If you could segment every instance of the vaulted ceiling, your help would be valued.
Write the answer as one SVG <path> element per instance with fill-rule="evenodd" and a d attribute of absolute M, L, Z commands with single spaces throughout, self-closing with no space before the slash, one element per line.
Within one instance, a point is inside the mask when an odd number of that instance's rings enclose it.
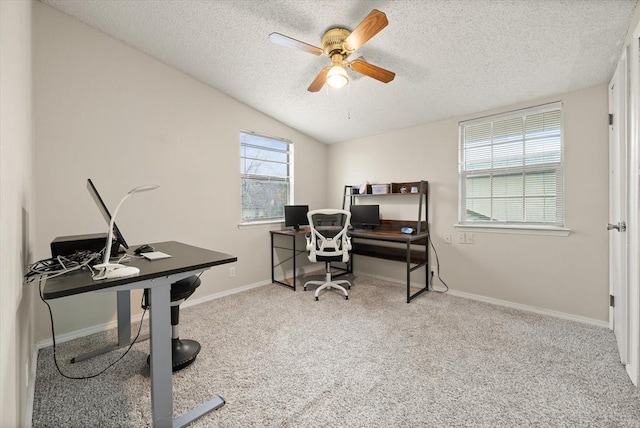
<path fill-rule="evenodd" d="M 292 127 L 325 143 L 346 141 L 605 83 L 611 78 L 638 0 L 398 0 L 394 1 L 314 0 L 217 1 L 139 0 L 98 1 L 41 0 L 47 4 L 128 45 L 155 58 Z M 388 85 L 348 70 L 351 82 L 343 89 L 324 88 L 318 93 L 307 92 L 307 88 L 322 68 L 330 64 L 330 59 L 271 43 L 268 36 L 274 31 L 319 47 L 325 30 L 338 26 L 353 30 L 374 7 L 386 14 L 390 24 L 352 55 L 397 73 Z"/>

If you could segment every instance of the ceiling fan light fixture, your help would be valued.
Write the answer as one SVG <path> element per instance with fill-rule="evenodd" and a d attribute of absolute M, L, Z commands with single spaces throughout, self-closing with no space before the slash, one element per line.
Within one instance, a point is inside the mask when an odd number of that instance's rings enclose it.
<path fill-rule="evenodd" d="M 345 69 L 339 65 L 334 65 L 327 74 L 326 83 L 333 88 L 338 89 L 343 87 L 347 85 L 349 81 L 349 79 Z"/>

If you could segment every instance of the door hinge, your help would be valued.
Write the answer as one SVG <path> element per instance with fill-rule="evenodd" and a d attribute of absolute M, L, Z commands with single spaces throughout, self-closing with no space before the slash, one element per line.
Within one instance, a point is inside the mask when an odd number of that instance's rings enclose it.
<path fill-rule="evenodd" d="M 609 114 L 608 117 L 609 115 L 609 125 L 613 125 L 613 114 Z"/>
<path fill-rule="evenodd" d="M 613 295 L 610 295 L 610 307 L 615 307 L 615 299 Z"/>

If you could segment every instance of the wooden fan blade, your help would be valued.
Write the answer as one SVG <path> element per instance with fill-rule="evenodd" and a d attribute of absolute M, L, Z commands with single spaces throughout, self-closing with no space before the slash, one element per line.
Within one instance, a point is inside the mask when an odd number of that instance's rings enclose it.
<path fill-rule="evenodd" d="M 322 54 L 323 52 L 321 48 L 305 43 L 281 34 L 274 32 L 269 35 L 270 41 L 274 43 L 304 51 L 312 54 L 318 56 Z"/>
<path fill-rule="evenodd" d="M 363 60 L 359 58 L 350 62 L 350 68 L 357 72 L 375 79 L 384 83 L 388 83 L 395 78 L 395 73 L 390 71 L 374 65 Z"/>
<path fill-rule="evenodd" d="M 363 45 L 385 27 L 389 24 L 386 15 L 379 10 L 373 9 L 351 33 L 345 40 L 344 44 L 346 51 L 355 51 Z"/>
<path fill-rule="evenodd" d="M 316 77 L 312 83 L 308 88 L 308 91 L 313 92 L 318 92 L 324 85 L 326 81 L 327 75 L 332 66 L 325 66 Z"/>

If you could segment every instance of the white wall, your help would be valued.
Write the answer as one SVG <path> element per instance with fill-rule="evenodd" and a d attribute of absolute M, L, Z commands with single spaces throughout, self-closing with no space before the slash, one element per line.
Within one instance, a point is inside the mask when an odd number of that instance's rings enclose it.
<path fill-rule="evenodd" d="M 606 84 L 587 89 L 464 117 L 458 117 L 425 125 L 330 146 L 329 164 L 331 168 L 328 203 L 340 202 L 342 185 L 365 181 L 376 182 L 428 180 L 430 184 L 430 227 L 439 258 L 441 276 L 453 290 L 560 312 L 603 322 L 608 319 L 608 237 L 606 229 L 608 210 L 608 158 L 607 95 Z M 458 191 L 458 121 L 535 105 L 561 100 L 564 104 L 564 132 L 566 224 L 573 232 L 567 237 L 475 232 L 475 244 L 457 244 L 454 226 L 457 221 Z M 404 273 L 402 264 L 361 257 L 356 263 L 356 271 L 404 280 Z M 404 200 L 391 207 L 384 205 L 388 199 L 378 198 L 382 217 L 412 220 L 415 214 Z M 453 234 L 453 244 L 444 244 L 444 234 Z"/>
<path fill-rule="evenodd" d="M 105 232 L 107 228 L 85 187 L 86 178 L 92 178 L 107 205 L 113 209 L 121 197 L 132 188 L 144 184 L 160 184 L 159 190 L 134 195 L 122 207 L 116 221 L 130 244 L 175 240 L 236 255 L 236 276 L 230 279 L 228 266 L 212 269 L 202 276 L 202 284 L 193 299 L 270 279 L 269 227 L 238 228 L 240 216 L 239 131 L 248 130 L 289 139 L 295 144 L 295 200 L 319 208 L 325 203 L 327 146 L 314 140 L 135 50 L 41 3 L 35 3 L 35 62 L 34 67 L 36 130 L 36 197 L 39 209 L 37 217 L 36 258 L 50 257 L 49 243 L 57 236 Z M 115 314 L 115 296 L 111 293 L 76 296 L 52 301 L 57 335 L 112 321 Z M 39 302 L 36 334 L 39 341 L 50 337 L 48 316 Z M 133 313 L 139 312 L 139 293 L 132 298 Z"/>
<path fill-rule="evenodd" d="M 0 427 L 26 426 L 30 412 L 28 408 L 29 398 L 35 379 L 31 362 L 35 350 L 33 306 L 35 287 L 23 285 L 24 266 L 29 262 L 33 239 L 34 210 L 33 197 L 33 158 L 31 57 L 32 3 L 27 1 L 1 1 L 0 7 L 0 238 Z"/>

